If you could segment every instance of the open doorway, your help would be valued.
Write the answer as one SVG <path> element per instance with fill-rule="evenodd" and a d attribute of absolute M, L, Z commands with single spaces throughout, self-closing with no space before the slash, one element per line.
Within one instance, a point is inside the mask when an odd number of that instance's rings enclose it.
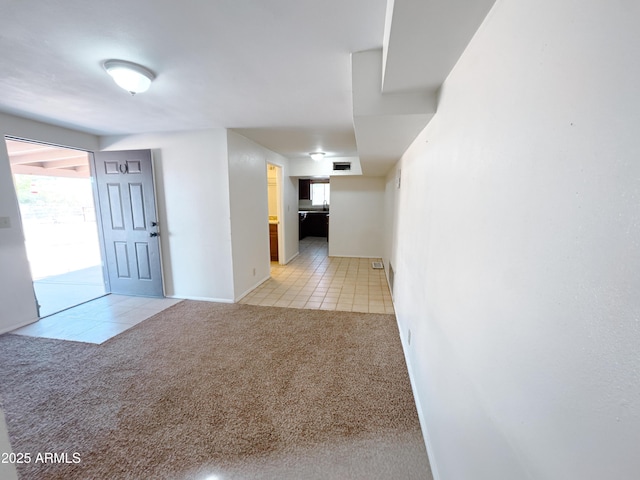
<path fill-rule="evenodd" d="M 269 233 L 270 255 L 270 259 L 272 263 L 284 264 L 283 246 L 283 227 L 281 205 L 282 204 L 281 197 L 282 193 L 281 188 L 281 182 L 282 168 L 276 165 L 271 164 L 267 164 L 268 198 Z"/>
<path fill-rule="evenodd" d="M 330 194 L 330 178 L 315 177 L 310 179 L 306 178 L 299 179 L 299 201 L 298 205 L 299 217 L 299 239 L 301 240 L 307 237 L 321 237 L 329 241 Z"/>
<path fill-rule="evenodd" d="M 99 297 L 106 294 L 92 180 L 88 152 L 7 138 L 6 143 L 21 215 L 27 253 L 40 317 L 44 317 Z"/>

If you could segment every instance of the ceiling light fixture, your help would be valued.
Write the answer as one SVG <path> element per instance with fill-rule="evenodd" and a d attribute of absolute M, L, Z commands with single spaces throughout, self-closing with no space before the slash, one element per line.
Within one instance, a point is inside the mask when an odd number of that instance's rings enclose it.
<path fill-rule="evenodd" d="M 116 84 L 133 95 L 144 92 L 150 87 L 151 83 L 155 78 L 155 74 L 148 69 L 140 65 L 131 62 L 120 60 L 106 60 L 103 65 L 108 74 L 113 78 Z"/>
<path fill-rule="evenodd" d="M 314 152 L 309 154 L 311 158 L 315 161 L 319 161 L 323 159 L 325 155 L 325 153 L 323 152 Z"/>

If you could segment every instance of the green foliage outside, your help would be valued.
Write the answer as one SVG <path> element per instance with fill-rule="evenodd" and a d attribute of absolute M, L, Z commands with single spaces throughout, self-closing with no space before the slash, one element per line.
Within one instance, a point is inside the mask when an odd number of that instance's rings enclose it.
<path fill-rule="evenodd" d="M 74 178 L 30 175 L 16 174 L 14 180 L 19 204 L 23 205 L 43 205 L 60 206 L 67 205 L 71 207 L 86 207 L 93 206 L 91 183 L 89 178 Z"/>
<path fill-rule="evenodd" d="M 23 220 L 28 220 L 32 219 L 40 221 L 57 223 L 62 222 L 92 221 L 95 217 L 92 187 L 90 178 L 74 178 L 17 174 L 14 176 L 14 182 Z"/>

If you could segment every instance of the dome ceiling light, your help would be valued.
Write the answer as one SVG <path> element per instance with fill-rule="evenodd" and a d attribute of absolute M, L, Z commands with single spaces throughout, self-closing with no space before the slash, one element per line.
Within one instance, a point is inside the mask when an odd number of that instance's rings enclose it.
<path fill-rule="evenodd" d="M 114 80 L 116 84 L 133 95 L 144 92 L 148 89 L 155 78 L 155 74 L 145 67 L 131 62 L 120 60 L 106 60 L 103 64 L 106 71 Z"/>

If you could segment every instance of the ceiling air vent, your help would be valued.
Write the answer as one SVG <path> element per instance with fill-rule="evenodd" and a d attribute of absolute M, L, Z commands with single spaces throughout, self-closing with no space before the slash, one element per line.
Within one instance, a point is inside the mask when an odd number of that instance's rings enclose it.
<path fill-rule="evenodd" d="M 346 171 L 351 170 L 351 162 L 333 162 L 333 170 L 336 171 Z"/>

